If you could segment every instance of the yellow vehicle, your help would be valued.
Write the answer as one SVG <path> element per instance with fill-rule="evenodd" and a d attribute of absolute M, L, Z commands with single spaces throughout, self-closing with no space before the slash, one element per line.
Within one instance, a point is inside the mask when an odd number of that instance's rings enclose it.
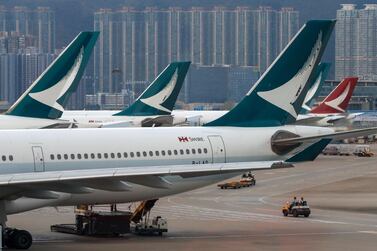
<path fill-rule="evenodd" d="M 233 188 L 231 189 L 238 189 L 243 187 L 247 187 L 254 186 L 256 183 L 255 176 L 251 173 L 250 172 L 242 175 L 241 179 L 238 181 L 233 181 L 220 184 L 216 185 L 220 188 L 223 189 Z"/>
<path fill-rule="evenodd" d="M 305 203 L 298 203 L 300 202 L 292 203 L 287 202 L 283 205 L 282 210 L 282 212 L 284 216 L 292 215 L 293 217 L 297 217 L 301 215 L 302 215 L 305 217 L 309 217 L 309 216 L 311 212 L 309 207 L 306 201 L 303 202 Z"/>

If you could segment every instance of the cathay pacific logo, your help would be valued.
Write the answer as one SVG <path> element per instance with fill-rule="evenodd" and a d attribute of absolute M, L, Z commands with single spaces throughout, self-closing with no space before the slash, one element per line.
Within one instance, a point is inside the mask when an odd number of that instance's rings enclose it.
<path fill-rule="evenodd" d="M 67 73 L 61 80 L 54 85 L 49 88 L 39 92 L 29 93 L 29 96 L 39 102 L 63 112 L 64 108 L 56 101 L 64 95 L 71 86 L 74 80 L 77 75 L 81 65 L 83 58 L 84 48 L 81 48 L 80 53 L 76 59 L 70 70 Z"/>
<path fill-rule="evenodd" d="M 263 91 L 257 92 L 259 96 L 268 102 L 282 109 L 290 114 L 296 119 L 297 115 L 294 105 L 296 101 L 299 97 L 307 82 L 312 72 L 319 54 L 322 43 L 322 33 L 320 32 L 317 40 L 306 62 L 303 66 L 289 81 L 282 85 L 272 90 L 267 91 Z"/>
<path fill-rule="evenodd" d="M 322 78 L 323 72 L 321 71 L 316 79 L 315 83 L 313 85 L 309 90 L 305 98 L 302 108 L 303 108 L 308 111 L 312 110 L 311 109 L 308 105 L 308 104 L 313 98 L 318 89 Z"/>
<path fill-rule="evenodd" d="M 339 111 L 344 112 L 346 111 L 339 106 L 344 102 L 344 101 L 348 95 L 350 90 L 350 84 L 352 83 L 348 83 L 345 89 L 341 95 L 334 99 L 330 101 L 325 102 L 325 104 Z"/>
<path fill-rule="evenodd" d="M 177 68 L 169 82 L 161 91 L 154 95 L 150 97 L 142 99 L 140 99 L 141 102 L 154 108 L 160 110 L 170 113 L 172 111 L 168 109 L 162 106 L 162 105 L 170 96 L 174 90 L 177 82 L 178 76 L 178 70 Z"/>

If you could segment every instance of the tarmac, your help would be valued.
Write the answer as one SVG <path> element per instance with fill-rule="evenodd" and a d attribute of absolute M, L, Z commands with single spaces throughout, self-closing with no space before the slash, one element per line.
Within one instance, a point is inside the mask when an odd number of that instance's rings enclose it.
<path fill-rule="evenodd" d="M 170 197 L 160 199 L 152 211 L 152 216 L 160 215 L 168 220 L 169 232 L 161 237 L 145 237 L 130 235 L 108 238 L 88 237 L 50 232 L 50 225 L 58 223 L 73 223 L 73 207 L 44 208 L 8 217 L 8 225 L 30 231 L 35 239 L 31 250 L 78 250 L 82 251 L 111 250 L 238 250 L 377 250 L 377 157 L 335 156 L 320 156 L 313 162 L 296 164 L 294 168 L 255 171 L 257 185 L 249 188 L 222 190 L 213 185 L 201 189 Z M 299 217 L 283 217 L 281 210 L 282 205 L 294 197 L 304 196 L 313 211 L 309 218 Z M 118 209 L 126 209 L 129 205 L 118 205 Z"/>

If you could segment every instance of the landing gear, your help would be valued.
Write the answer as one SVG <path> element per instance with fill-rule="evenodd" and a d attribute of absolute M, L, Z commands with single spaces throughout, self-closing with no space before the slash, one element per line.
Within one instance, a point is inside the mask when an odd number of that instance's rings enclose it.
<path fill-rule="evenodd" d="M 32 238 L 31 234 L 27 231 L 25 230 L 21 230 L 10 228 L 5 228 L 3 231 L 3 247 L 4 245 L 9 248 L 20 249 L 29 249 L 32 244 Z"/>

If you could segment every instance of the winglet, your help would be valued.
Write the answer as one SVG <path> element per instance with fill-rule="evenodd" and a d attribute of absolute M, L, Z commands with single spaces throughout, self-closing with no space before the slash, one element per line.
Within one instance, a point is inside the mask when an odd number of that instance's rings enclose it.
<path fill-rule="evenodd" d="M 173 62 L 166 67 L 137 99 L 131 106 L 116 114 L 113 116 L 141 116 L 164 115 L 170 115 L 173 109 L 190 65 L 190 62 Z"/>
<path fill-rule="evenodd" d="M 100 32 L 81 32 L 33 83 L 15 103 L 11 107 L 5 114 L 9 115 L 39 118 L 56 119 L 62 115 L 65 106 L 71 94 L 76 90 L 88 61 L 98 36 Z"/>
<path fill-rule="evenodd" d="M 339 85 L 316 107 L 311 110 L 311 113 L 319 114 L 338 113 L 344 113 L 347 108 L 352 95 L 357 83 L 358 79 L 357 77 L 348 77 L 343 79 Z"/>
<path fill-rule="evenodd" d="M 301 112 L 302 114 L 310 112 L 311 108 L 310 108 L 313 104 L 314 99 L 318 97 L 320 91 L 328 75 L 329 70 L 331 65 L 331 63 L 320 63 L 317 69 L 315 74 L 315 78 L 308 91 L 303 103 Z"/>
<path fill-rule="evenodd" d="M 332 31 L 335 24 L 335 20 L 313 20 L 306 23 L 295 36 L 261 77 L 239 104 L 223 116 L 205 125 L 208 126 L 230 126 L 255 127 L 278 126 L 295 122 L 309 87 L 309 83 L 313 83 L 314 73 L 320 61 L 325 48 Z"/>
<path fill-rule="evenodd" d="M 322 139 L 317 142 L 311 145 L 293 156 L 286 160 L 286 162 L 294 162 L 313 161 L 323 150 L 332 140 L 333 139 Z"/>

